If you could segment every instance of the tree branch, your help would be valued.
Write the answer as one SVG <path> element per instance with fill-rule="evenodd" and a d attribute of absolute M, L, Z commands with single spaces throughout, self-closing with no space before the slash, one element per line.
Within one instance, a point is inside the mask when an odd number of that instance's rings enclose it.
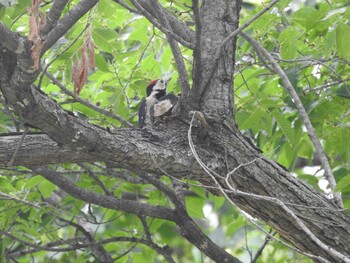
<path fill-rule="evenodd" d="M 1 38 L 0 39 L 0 43 L 10 51 L 14 53 L 19 54 L 25 52 L 25 44 L 28 40 L 26 38 L 22 37 L 18 34 L 13 32 L 9 29 L 1 22 L 0 23 L 0 34 Z"/>
<path fill-rule="evenodd" d="M 99 262 L 111 263 L 115 262 L 114 261 L 111 256 L 104 248 L 100 243 L 95 241 L 92 235 L 82 226 L 73 222 L 60 217 L 57 218 L 75 228 L 79 231 L 84 235 L 91 245 L 88 246 L 91 248 L 93 254 L 95 255 Z"/>
<path fill-rule="evenodd" d="M 250 263 L 256 263 L 258 259 L 261 255 L 266 246 L 269 242 L 271 240 L 271 236 L 273 236 L 277 234 L 276 230 L 275 232 L 272 233 L 270 237 L 270 235 L 267 235 L 263 243 L 258 250 L 254 256 Z"/>
<path fill-rule="evenodd" d="M 173 17 L 170 13 L 163 9 L 165 17 L 169 21 L 170 27 L 168 27 L 161 22 L 158 22 L 156 18 L 157 14 L 153 8 L 152 4 L 143 0 L 131 0 L 131 1 L 141 14 L 145 16 L 152 24 L 160 30 L 167 35 L 171 35 L 174 39 L 186 47 L 192 49 L 195 47 L 193 38 L 190 37 L 194 34 L 186 25 L 182 23 L 177 19 Z"/>
<path fill-rule="evenodd" d="M 176 213 L 174 214 L 178 215 L 176 222 L 180 229 L 180 234 L 182 235 L 210 258 L 218 262 L 231 262 L 235 263 L 240 262 L 239 260 L 228 253 L 224 249 L 220 247 L 211 240 L 208 236 L 204 234 L 198 226 L 191 217 L 190 217 L 185 209 L 184 203 L 178 198 L 172 190 L 165 185 L 160 182 L 156 179 L 141 173 L 138 173 L 139 176 L 146 181 L 152 184 L 158 189 L 164 193 L 172 201 L 175 206 Z"/>
<path fill-rule="evenodd" d="M 256 41 L 246 33 L 241 32 L 242 37 L 246 39 L 254 48 L 258 52 L 270 62 L 274 70 L 280 77 L 288 94 L 292 98 L 301 118 L 307 130 L 309 136 L 314 146 L 318 156 L 320 160 L 325 171 L 326 178 L 329 183 L 331 189 L 334 196 L 335 201 L 339 207 L 344 208 L 340 193 L 333 193 L 336 186 L 336 182 L 331 168 L 328 159 L 318 138 L 316 132 L 300 99 L 292 84 L 290 82 L 286 74 L 279 65 L 273 57 L 261 44 Z"/>
<path fill-rule="evenodd" d="M 59 20 L 54 28 L 50 31 L 48 35 L 44 46 L 42 50 L 42 54 L 44 53 L 61 37 L 83 16 L 93 7 L 95 6 L 98 1 L 99 0 L 82 0 L 75 6 L 69 11 L 67 12 L 63 18 Z"/>
<path fill-rule="evenodd" d="M 55 0 L 52 5 L 46 16 L 46 24 L 42 31 L 42 35 L 46 36 L 49 32 L 55 26 L 61 15 L 63 10 L 67 4 L 69 0 Z"/>
<path fill-rule="evenodd" d="M 97 194 L 95 193 L 76 186 L 75 184 L 66 178 L 45 166 L 36 166 L 30 165 L 29 168 L 41 175 L 46 179 L 54 184 L 72 196 L 80 200 L 103 207 L 116 210 L 120 210 L 128 213 L 132 213 L 138 215 L 144 215 L 157 218 L 173 221 L 175 217 L 174 210 L 167 208 L 159 206 L 154 206 L 146 204 L 133 201 L 126 200 L 122 200 L 114 197 Z"/>
<path fill-rule="evenodd" d="M 121 0 L 112 0 L 116 3 L 117 3 L 126 9 L 133 13 L 138 14 L 139 12 L 131 7 Z"/>
<path fill-rule="evenodd" d="M 293 211 L 281 200 L 279 198 L 246 192 L 238 189 L 235 186 L 234 178 L 235 178 L 234 174 L 245 166 L 251 165 L 259 160 L 264 158 L 264 156 L 261 156 L 247 162 L 241 163 L 231 171 L 226 174 L 226 176 L 222 176 L 208 167 L 201 159 L 198 154 L 195 148 L 192 138 L 192 126 L 195 114 L 195 112 L 192 117 L 191 124 L 188 130 L 188 141 L 192 152 L 195 157 L 197 162 L 202 168 L 210 177 L 215 183 L 220 191 L 231 204 L 236 207 L 237 205 L 234 201 L 237 196 L 245 197 L 249 199 L 252 198 L 258 202 L 262 200 L 275 205 L 282 209 L 281 213 L 282 212 L 288 215 L 291 226 L 293 225 L 305 233 L 307 237 L 319 247 L 328 255 L 330 255 L 334 258 L 341 262 L 350 263 L 350 259 L 346 255 L 339 252 L 335 249 L 327 245 L 319 239 Z M 319 256 L 311 255 L 314 258 Z M 327 261 L 325 259 L 321 258 L 323 261 Z M 268 206 L 272 209 L 274 207 Z"/>
<path fill-rule="evenodd" d="M 100 241 L 86 242 L 86 238 L 82 237 L 76 237 L 69 239 L 50 242 L 42 246 L 35 245 L 34 243 L 27 242 L 9 233 L 0 230 L 0 234 L 2 234 L 18 242 L 33 248 L 19 251 L 9 251 L 8 254 L 11 257 L 16 257 L 25 255 L 41 251 L 46 251 L 61 252 L 72 251 L 80 249 L 97 245 L 101 245 L 118 242 L 131 242 L 137 244 L 142 244 L 147 246 L 151 248 L 164 257 L 167 261 L 172 263 L 174 262 L 168 254 L 167 248 L 163 248 L 154 243 L 152 243 L 147 240 L 142 238 L 130 237 L 120 236 L 122 237 L 114 237 L 106 239 Z M 56 248 L 57 246 L 70 244 L 71 246 L 63 248 Z"/>
<path fill-rule="evenodd" d="M 19 142 L 16 147 L 15 151 L 11 159 L 8 163 L 7 166 L 12 166 L 15 160 L 19 150 L 28 131 L 28 127 L 26 127 L 23 133 Z"/>
<path fill-rule="evenodd" d="M 74 151 L 65 146 L 60 147 L 56 142 L 51 139 L 45 134 L 27 134 L 24 139 L 20 149 L 17 153 L 13 165 L 38 165 L 48 163 L 46 164 L 73 162 L 88 162 L 101 161 L 102 159 L 84 152 L 82 151 Z M 0 137 L 0 165 L 6 166 L 16 151 L 16 147 L 23 136 L 19 133 L 18 135 L 14 134 L 4 135 L 3 133 Z"/>

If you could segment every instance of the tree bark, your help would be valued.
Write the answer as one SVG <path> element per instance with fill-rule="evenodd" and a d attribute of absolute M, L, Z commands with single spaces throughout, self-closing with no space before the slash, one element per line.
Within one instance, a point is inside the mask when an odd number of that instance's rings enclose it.
<path fill-rule="evenodd" d="M 18 115 L 31 125 L 38 128 L 47 135 L 27 135 L 15 159 L 15 165 L 33 165 L 47 163 L 94 161 L 116 162 L 120 167 L 133 171 L 142 171 L 157 174 L 169 174 L 178 178 L 190 177 L 199 181 L 215 194 L 223 194 L 241 209 L 253 216 L 261 219 L 273 227 L 285 238 L 302 251 L 325 258 L 332 262 L 342 262 L 342 255 L 349 257 L 350 215 L 345 211 L 339 209 L 323 195 L 304 182 L 296 178 L 280 166 L 261 155 L 241 134 L 233 123 L 233 77 L 235 40 L 225 47 L 217 64 L 212 72 L 216 48 L 227 35 L 237 28 L 240 1 L 206 0 L 198 13 L 201 24 L 201 34 L 197 35 L 195 54 L 195 81 L 191 96 L 183 100 L 194 100 L 194 108 L 200 109 L 206 113 L 205 119 L 208 125 L 205 138 L 201 134 L 202 126 L 195 126 L 191 135 L 197 153 L 204 165 L 200 166 L 189 145 L 188 134 L 190 119 L 187 114 L 181 116 L 182 120 L 172 117 L 160 121 L 153 130 L 121 129 L 111 132 L 90 124 L 64 111 L 57 103 L 41 92 L 32 84 L 38 75 L 31 67 L 30 42 L 17 36 L 17 40 L 23 48 L 19 51 L 10 48 L 10 42 L 16 37 L 0 24 L 0 32 L 6 32 L 12 37 L 8 40 L 0 40 L 0 89 L 7 103 L 13 107 Z M 1 164 L 6 165 L 13 156 L 21 136 L 0 136 L 0 149 Z M 73 23 L 83 15 L 82 9 L 75 9 L 71 17 L 63 18 L 64 23 L 49 33 L 48 48 Z M 312 235 L 303 229 L 303 224 L 311 231 Z M 101 204 L 108 204 L 109 200 L 101 199 Z M 140 214 L 148 212 L 140 207 Z M 81 7 L 89 2 L 81 1 Z M 194 41 L 189 37 L 186 41 Z M 38 144 L 42 150 L 38 152 Z M 46 172 L 38 168 L 38 172 Z M 54 37 L 52 32 L 57 32 Z"/>

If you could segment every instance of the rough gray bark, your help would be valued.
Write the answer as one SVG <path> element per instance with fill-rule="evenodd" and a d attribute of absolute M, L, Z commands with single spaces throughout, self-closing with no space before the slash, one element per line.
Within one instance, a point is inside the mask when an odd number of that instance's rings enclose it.
<path fill-rule="evenodd" d="M 309 229 L 324 244 L 348 257 L 350 256 L 349 238 L 350 230 L 350 216 L 346 211 L 340 210 L 326 197 L 273 162 L 262 156 L 240 133 L 233 123 L 233 95 L 232 80 L 234 65 L 234 41 L 227 45 L 217 66 L 211 75 L 211 61 L 215 53 L 215 49 L 227 35 L 237 27 L 238 16 L 240 5 L 240 1 L 206 0 L 198 13 L 202 33 L 197 35 L 197 48 L 194 56 L 200 56 L 195 65 L 195 84 L 192 90 L 192 95 L 184 100 L 193 100 L 191 104 L 194 109 L 202 109 L 207 115 L 208 128 L 205 139 L 200 135 L 201 127 L 193 128 L 192 136 L 198 153 L 203 163 L 216 173 L 216 179 L 232 201 L 240 208 L 252 215 L 261 219 L 276 229 L 287 240 L 302 251 L 325 258 L 332 262 L 341 262 L 342 258 L 321 246 L 301 228 L 297 221 L 280 206 L 270 200 L 232 191 L 224 180 L 226 175 L 239 165 L 246 164 L 235 171 L 230 177 L 230 182 L 240 191 L 266 197 L 274 197 L 284 203 Z M 150 131 L 135 129 L 119 129 L 113 133 L 92 125 L 66 112 L 50 98 L 37 90 L 33 83 L 38 73 L 31 70 L 30 43 L 12 33 L 0 23 L 0 33 L 10 37 L 0 40 L 0 85 L 1 91 L 8 104 L 12 106 L 20 117 L 31 125 L 37 127 L 47 135 L 27 135 L 15 160 L 16 165 L 33 165 L 42 164 L 43 150 L 51 158 L 50 163 L 66 162 L 73 155 L 72 162 L 89 161 L 112 161 L 129 170 L 161 174 L 165 171 L 173 176 L 180 178 L 187 176 L 197 179 L 205 185 L 216 187 L 215 194 L 221 194 L 219 187 L 195 160 L 188 144 L 187 132 L 189 128 L 188 114 L 180 116 L 182 120 L 170 117 Z M 75 196 L 83 200 L 105 206 L 116 206 L 123 211 L 149 215 L 170 220 L 174 216 L 176 222 L 180 223 L 181 219 L 176 217 L 171 210 L 161 213 L 146 206 L 132 210 L 132 205 L 122 204 L 104 197 L 90 195 Z M 49 36 L 50 41 L 47 48 L 61 35 L 83 14 L 83 9 L 77 9 L 69 14 L 75 17 L 63 18 L 58 28 L 54 27 Z M 8 151 L 0 150 L 1 163 L 6 164 L 13 154 L 20 137 L 7 136 L 0 138 L 0 147 L 7 145 Z M 31 167 L 50 180 L 73 194 L 75 189 L 68 181 L 60 181 L 54 176 L 50 175 L 44 167 Z M 81 1 L 79 8 L 90 8 L 88 1 Z M 37 148 L 39 140 L 43 140 L 41 153 Z M 193 236 L 182 234 L 194 244 Z M 22 49 L 14 48 L 13 43 L 21 44 Z M 191 37 L 185 40 L 195 43 Z M 31 158 L 26 157 L 30 151 Z"/>
<path fill-rule="evenodd" d="M 217 66 L 213 62 L 218 48 L 226 37 L 237 28 L 239 19 L 239 14 L 241 3 L 240 1 L 228 1 L 214 0 L 212 1 L 204 1 L 202 6 L 198 8 L 198 15 L 196 22 L 200 30 L 197 34 L 195 53 L 194 60 L 194 85 L 191 100 L 195 101 L 195 106 L 208 114 L 213 114 L 220 116 L 224 119 L 233 117 L 233 76 L 235 56 L 235 44 L 236 40 L 234 39 L 225 46 Z"/>

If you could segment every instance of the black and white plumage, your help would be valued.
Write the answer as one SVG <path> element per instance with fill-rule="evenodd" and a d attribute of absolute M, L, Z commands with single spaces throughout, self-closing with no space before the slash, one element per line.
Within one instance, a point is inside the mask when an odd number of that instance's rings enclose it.
<path fill-rule="evenodd" d="M 173 108 L 176 104 L 178 100 L 178 96 L 174 95 L 176 94 L 169 93 L 159 99 L 159 102 L 154 105 L 153 109 L 154 115 L 154 117 L 158 117 L 168 115 L 170 115 Z"/>
<path fill-rule="evenodd" d="M 166 91 L 167 85 L 171 78 L 172 77 L 167 77 L 160 79 L 151 81 L 148 85 L 146 90 L 147 96 L 141 103 L 139 109 L 138 113 L 139 121 L 139 127 L 142 128 L 148 125 L 153 125 L 153 117 L 159 117 L 168 114 L 171 110 L 171 109 L 176 103 L 178 99 L 176 95 L 172 94 L 167 94 Z M 172 105 L 171 107 L 171 103 L 175 103 Z M 163 110 L 165 112 L 162 114 Z"/>

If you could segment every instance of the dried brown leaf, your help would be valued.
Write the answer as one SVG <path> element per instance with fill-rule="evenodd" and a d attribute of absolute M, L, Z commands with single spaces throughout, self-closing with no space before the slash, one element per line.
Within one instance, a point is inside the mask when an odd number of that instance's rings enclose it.
<path fill-rule="evenodd" d="M 46 18 L 45 14 L 39 11 L 39 7 L 42 0 L 33 0 L 32 3 L 32 7 L 28 8 L 29 18 L 29 34 L 28 38 L 33 44 L 32 49 L 31 47 L 32 54 L 31 54 L 34 64 L 33 66 L 35 70 L 38 70 L 40 65 L 40 59 L 41 51 L 46 41 L 41 38 L 41 31 L 45 25 L 46 23 Z"/>
<path fill-rule="evenodd" d="M 32 7 L 28 9 L 29 15 L 29 35 L 28 39 L 33 42 L 34 42 L 40 37 L 39 34 L 39 29 L 37 21 L 37 18 L 33 7 Z"/>
<path fill-rule="evenodd" d="M 90 26 L 88 31 L 87 32 L 85 36 L 84 45 L 87 50 L 88 59 L 89 63 L 89 68 L 92 70 L 96 69 L 95 68 L 95 52 L 94 54 L 95 45 L 92 38 L 92 27 Z"/>
<path fill-rule="evenodd" d="M 87 47 L 88 51 L 89 64 L 89 68 L 92 70 L 96 69 L 95 68 L 95 55 L 94 50 L 95 46 L 93 42 L 89 42 Z"/>
<path fill-rule="evenodd" d="M 72 69 L 72 78 L 74 86 L 74 96 L 78 96 L 87 80 L 88 74 L 88 59 L 86 49 L 84 46 L 81 48 L 82 59 L 77 58 L 74 63 Z"/>
<path fill-rule="evenodd" d="M 43 40 L 39 38 L 34 43 L 34 44 L 31 49 L 32 53 L 31 54 L 34 64 L 33 66 L 35 70 L 38 70 L 40 65 L 40 59 L 41 51 L 43 47 L 45 44 L 46 40 Z"/>

